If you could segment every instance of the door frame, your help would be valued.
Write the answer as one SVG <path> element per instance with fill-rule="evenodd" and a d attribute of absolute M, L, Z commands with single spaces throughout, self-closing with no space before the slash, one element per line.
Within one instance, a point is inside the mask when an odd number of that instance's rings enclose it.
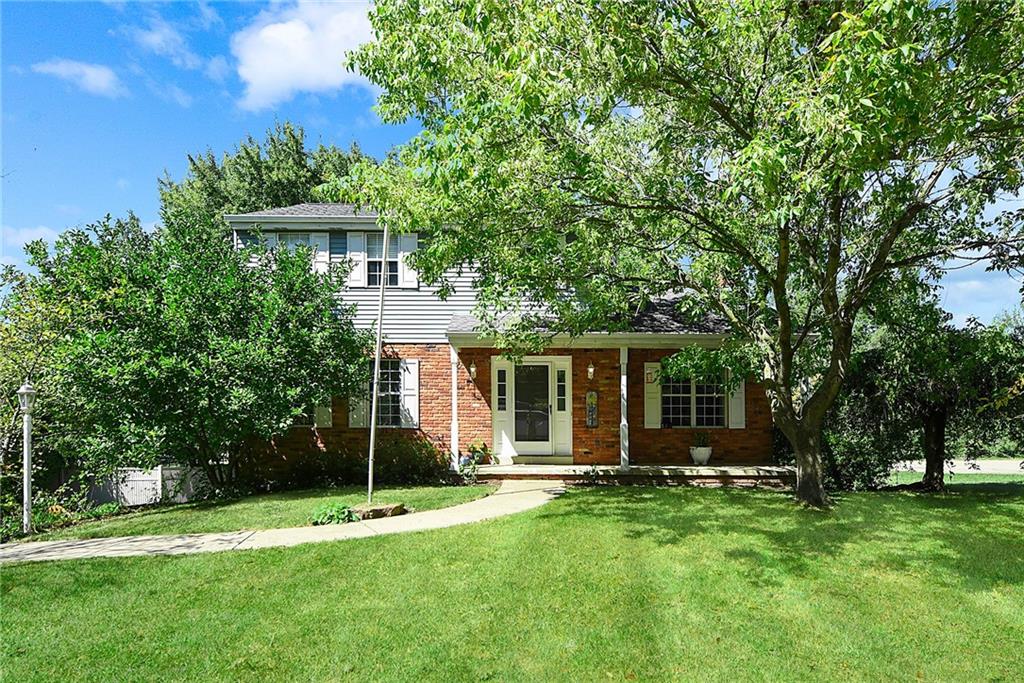
<path fill-rule="evenodd" d="M 555 458 L 572 457 L 573 429 L 572 413 L 573 407 L 572 378 L 573 359 L 571 355 L 541 356 L 524 356 L 519 364 L 526 365 L 548 365 L 548 397 L 551 408 L 549 424 L 549 440 L 545 442 L 518 442 L 514 440 L 514 400 L 514 375 L 516 364 L 493 355 L 491 384 L 492 430 L 493 442 L 496 453 L 503 464 L 511 464 L 514 456 L 527 456 L 541 458 L 551 457 Z M 497 370 L 506 370 L 506 384 L 507 410 L 502 413 L 497 410 Z M 557 377 L 560 370 L 565 372 L 566 409 L 560 413 L 557 409 Z"/>

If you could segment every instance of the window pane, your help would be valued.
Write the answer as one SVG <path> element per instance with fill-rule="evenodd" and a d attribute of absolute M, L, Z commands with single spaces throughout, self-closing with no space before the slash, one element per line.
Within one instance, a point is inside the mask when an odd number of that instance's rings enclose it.
<path fill-rule="evenodd" d="M 556 375 L 556 409 L 561 412 L 566 411 L 566 374 L 565 370 L 557 370 Z"/>
<path fill-rule="evenodd" d="M 309 246 L 309 233 L 279 233 L 279 240 L 284 246 L 290 250 L 294 250 L 298 246 Z"/>
<path fill-rule="evenodd" d="M 379 287 L 380 283 L 381 267 L 381 262 L 379 261 L 369 261 L 367 264 L 367 285 L 373 287 Z"/>
<path fill-rule="evenodd" d="M 381 366 L 378 401 L 377 405 L 378 409 L 377 426 L 401 427 L 401 368 L 400 361 L 396 359 L 382 359 Z M 373 378 L 371 373 L 370 386 L 371 393 Z"/>
<path fill-rule="evenodd" d="M 507 371 L 503 369 L 497 370 L 497 410 L 504 411 L 507 409 Z"/>
<path fill-rule="evenodd" d="M 691 382 L 687 380 L 677 380 L 666 378 L 662 385 L 662 427 L 691 427 Z"/>
<path fill-rule="evenodd" d="M 367 257 L 371 258 L 382 259 L 383 233 L 379 232 L 366 233 Z M 399 241 L 397 235 L 389 235 L 388 246 L 388 253 L 389 259 L 398 257 Z"/>
<path fill-rule="evenodd" d="M 713 382 L 700 382 L 695 384 L 695 422 L 697 426 L 706 427 L 718 427 L 725 426 L 725 396 L 721 385 Z"/>
<path fill-rule="evenodd" d="M 388 278 L 387 282 L 387 286 L 392 287 L 398 287 L 398 261 L 389 260 L 387 263 Z"/>

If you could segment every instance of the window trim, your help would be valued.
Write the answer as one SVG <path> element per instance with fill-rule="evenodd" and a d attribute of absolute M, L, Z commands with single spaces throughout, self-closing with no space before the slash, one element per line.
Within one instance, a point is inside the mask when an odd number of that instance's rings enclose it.
<path fill-rule="evenodd" d="M 709 425 L 697 425 L 697 384 L 708 385 L 708 381 L 689 378 L 683 381 L 689 384 L 690 425 L 665 425 L 665 382 L 660 383 L 660 397 L 659 404 L 661 412 L 661 429 L 688 429 L 693 430 L 716 429 L 729 429 L 729 394 L 724 389 L 724 384 L 720 381 L 714 383 L 718 390 L 715 394 L 704 393 L 700 396 L 716 396 L 721 398 L 722 406 L 722 415 L 721 424 Z M 667 394 L 671 396 L 682 396 L 685 394 Z"/>
<path fill-rule="evenodd" d="M 379 289 L 380 281 L 371 284 L 371 264 L 380 263 L 380 277 L 384 277 L 389 281 L 385 283 L 385 289 L 402 288 L 401 257 L 401 241 L 399 235 L 389 235 L 389 242 L 394 242 L 394 250 L 388 249 L 387 259 L 383 259 L 383 232 L 367 232 L 364 237 L 365 261 L 365 288 Z M 381 241 L 381 257 L 371 257 L 370 252 L 370 241 L 375 238 Z M 393 274 L 389 267 L 391 263 L 395 263 Z M 394 284 L 391 284 L 390 279 L 394 274 Z"/>

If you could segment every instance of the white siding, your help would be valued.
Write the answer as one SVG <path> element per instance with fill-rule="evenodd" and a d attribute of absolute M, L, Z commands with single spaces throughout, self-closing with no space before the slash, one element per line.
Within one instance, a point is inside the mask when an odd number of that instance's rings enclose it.
<path fill-rule="evenodd" d="M 468 270 L 461 275 L 451 274 L 455 289 L 445 302 L 438 298 L 437 289 L 417 281 L 415 273 L 400 273 L 400 287 L 386 290 L 383 331 L 388 343 L 447 343 L 446 331 L 452 315 L 466 315 L 472 313 L 476 300 L 472 284 L 474 277 Z M 365 227 L 340 231 L 336 225 L 328 226 L 329 238 L 321 225 L 296 223 L 287 226 L 267 224 L 263 226 L 264 234 L 272 247 L 277 231 L 284 229 L 292 231 L 318 232 L 319 239 L 327 239 L 320 249 L 326 248 L 331 263 L 341 263 L 350 253 L 354 258 L 353 269 L 349 278 L 349 285 L 342 298 L 343 302 L 356 305 L 356 326 L 366 329 L 375 329 L 378 307 L 379 289 L 361 286 L 365 281 Z M 239 244 L 252 241 L 252 233 L 240 226 L 235 226 L 236 238 Z M 411 235 L 403 241 L 403 246 L 415 244 Z"/>
<path fill-rule="evenodd" d="M 390 288 L 386 289 L 383 322 L 383 332 L 387 343 L 443 343 L 447 341 L 446 332 L 451 316 L 459 314 L 470 314 L 475 306 L 476 297 L 472 286 L 473 276 L 465 272 L 462 276 L 453 276 L 455 290 L 444 302 L 437 297 L 437 288 L 420 284 L 419 289 Z M 356 305 L 356 326 L 372 330 L 377 319 L 379 288 L 355 288 L 349 287 L 342 298 L 347 303 Z"/>

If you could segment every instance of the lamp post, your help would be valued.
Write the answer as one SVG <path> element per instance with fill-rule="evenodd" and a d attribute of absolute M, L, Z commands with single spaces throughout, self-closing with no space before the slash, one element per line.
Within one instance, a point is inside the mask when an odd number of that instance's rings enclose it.
<path fill-rule="evenodd" d="M 31 415 L 37 393 L 27 378 L 25 382 L 18 391 L 19 404 L 23 415 L 23 533 L 29 533 L 31 529 L 31 456 L 32 449 L 31 436 Z"/>

